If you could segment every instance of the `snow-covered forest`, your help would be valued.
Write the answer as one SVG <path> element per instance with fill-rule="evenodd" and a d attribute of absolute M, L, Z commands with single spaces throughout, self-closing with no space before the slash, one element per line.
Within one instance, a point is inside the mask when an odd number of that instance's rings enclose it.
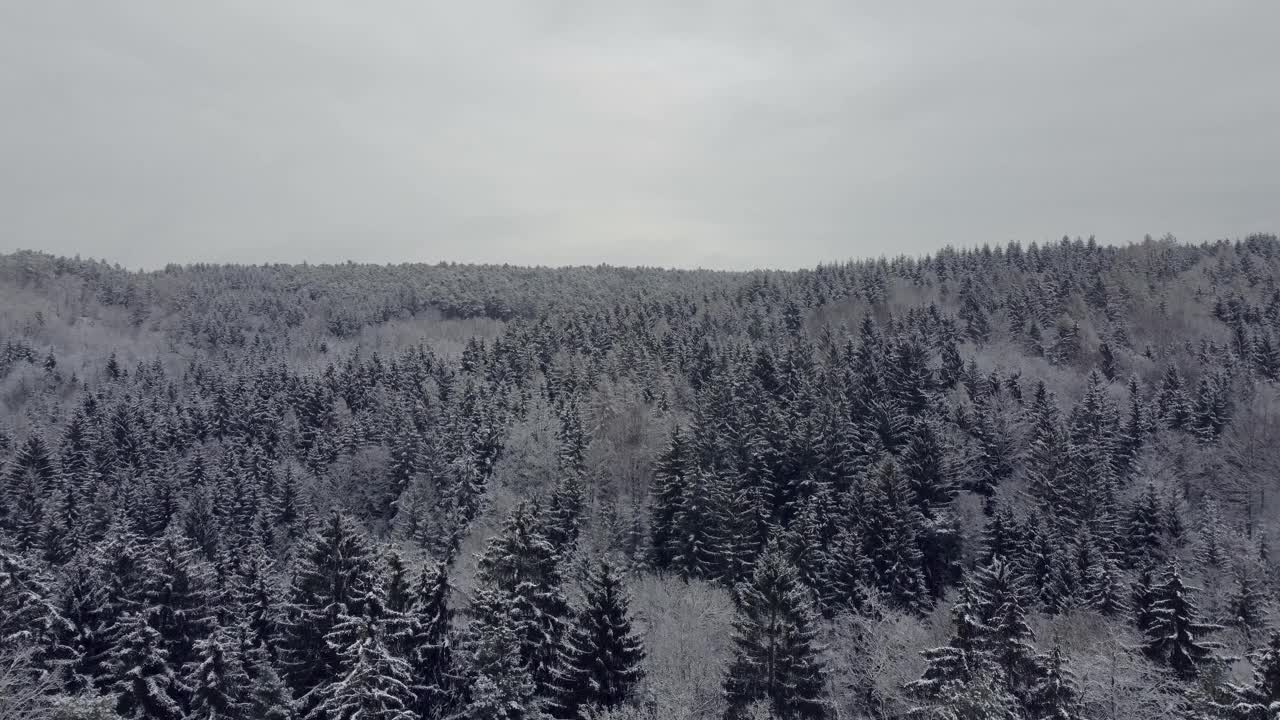
<path fill-rule="evenodd" d="M 590 718 L 594 720 L 935 718 L 976 719 L 1277 718 L 1280 707 L 1280 574 L 1270 543 L 1280 535 L 1280 240 L 1264 235 L 1195 246 L 1168 237 L 1117 248 L 1077 239 L 823 265 L 807 271 L 725 272 L 589 267 L 555 269 L 464 265 L 176 265 L 150 272 L 27 251 L 0 257 L 0 720 L 151 718 L 159 720 L 384 720 Z"/>

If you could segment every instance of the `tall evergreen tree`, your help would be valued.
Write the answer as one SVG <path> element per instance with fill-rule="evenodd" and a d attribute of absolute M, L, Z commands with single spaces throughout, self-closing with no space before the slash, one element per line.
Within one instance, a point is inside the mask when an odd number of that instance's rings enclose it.
<path fill-rule="evenodd" d="M 621 575 L 609 560 L 602 560 L 587 579 L 584 590 L 585 604 L 576 614 L 566 638 L 557 674 L 558 692 L 555 701 L 555 715 L 565 718 L 576 718 L 581 708 L 592 707 L 606 710 L 618 706 L 631 696 L 642 676 L 643 643 L 632 631 Z"/>
<path fill-rule="evenodd" d="M 1052 651 L 1040 660 L 1043 670 L 1030 692 L 1027 704 L 1027 715 L 1030 720 L 1083 720 L 1080 696 L 1080 691 L 1073 673 L 1065 666 L 1060 649 L 1056 644 Z"/>
<path fill-rule="evenodd" d="M 159 633 L 149 624 L 145 613 L 137 612 L 123 617 L 114 649 L 108 664 L 110 683 L 107 688 L 116 698 L 116 709 L 123 717 L 141 720 L 182 720 L 184 713 L 179 699 L 187 690 L 170 664 Z"/>
<path fill-rule="evenodd" d="M 215 632 L 208 638 L 197 642 L 199 662 L 195 664 L 186 682 L 191 694 L 189 720 L 251 720 L 252 707 L 243 697 L 249 685 L 249 678 L 241 665 L 233 644 L 228 636 L 221 632 Z"/>
<path fill-rule="evenodd" d="M 352 639 L 340 652 L 341 662 L 339 675 L 319 688 L 317 702 L 307 717 L 313 720 L 418 720 L 419 716 L 410 709 L 416 699 L 411 688 L 412 680 L 408 663 L 391 653 L 382 641 L 380 628 L 367 619 L 344 616 L 330 635 Z"/>
<path fill-rule="evenodd" d="M 0 528 L 10 531 L 18 548 L 24 550 L 37 547 L 44 518 L 44 500 L 53 491 L 58 471 L 42 435 L 34 433 L 24 442 L 4 473 L 0 496 L 4 502 L 0 504 Z"/>
<path fill-rule="evenodd" d="M 1197 616 L 1198 610 L 1189 597 L 1193 589 L 1184 584 L 1177 564 L 1170 564 L 1165 570 L 1162 582 L 1153 589 L 1154 599 L 1150 612 L 1150 622 L 1145 631 L 1144 653 L 1153 660 L 1168 666 L 1179 678 L 1188 679 L 1198 676 L 1205 667 L 1219 661 L 1216 651 L 1221 647 L 1218 643 L 1206 641 L 1204 637 L 1220 629 L 1220 626 L 1200 622 Z"/>
<path fill-rule="evenodd" d="M 776 544 L 772 544 L 758 561 L 751 581 L 737 587 L 738 616 L 734 623 L 735 656 L 724 683 L 728 705 L 727 718 L 739 718 L 748 705 L 757 701 L 766 701 L 775 717 L 800 718 L 827 718 L 831 709 L 825 697 L 824 672 L 818 655 L 816 619 L 813 614 L 806 590 Z"/>
<path fill-rule="evenodd" d="M 1017 707 L 1017 700 L 1009 693 L 988 646 L 990 628 L 982 610 L 985 600 L 977 584 L 971 578 L 961 586 L 960 596 L 951 609 L 953 628 L 951 639 L 946 646 L 922 651 L 927 665 L 921 678 L 907 684 L 906 689 L 911 696 L 928 704 L 927 708 L 918 708 L 917 713 L 934 710 L 943 717 L 966 718 L 999 718 L 1003 720 L 1014 720 Z"/>
<path fill-rule="evenodd" d="M 578 538 L 584 519 L 586 501 L 582 475 L 575 470 L 561 475 L 550 498 L 544 532 L 548 541 L 559 555 L 563 555 L 572 549 Z"/>
<path fill-rule="evenodd" d="M 325 639 L 344 617 L 360 617 L 367 609 L 377 590 L 377 574 L 374 554 L 368 542 L 347 518 L 335 512 L 300 549 L 281 624 L 281 662 L 285 677 L 308 709 L 315 706 L 309 693 L 338 677 L 341 670 L 340 648 L 333 648 Z"/>
<path fill-rule="evenodd" d="M 152 545 L 144 562 L 143 577 L 143 599 L 150 622 L 159 634 L 168 661 L 175 671 L 182 673 L 198 659 L 197 645 L 210 635 L 215 625 L 208 583 L 208 572 L 197 559 L 195 550 L 176 532 L 170 532 Z"/>
<path fill-rule="evenodd" d="M 417 694 L 414 710 L 424 718 L 445 713 L 453 707 L 456 701 L 456 689 L 453 645 L 451 631 L 453 613 L 448 604 L 450 591 L 447 565 L 442 562 L 432 566 L 424 566 L 414 589 L 412 604 L 408 611 L 413 631 L 407 653 Z"/>
<path fill-rule="evenodd" d="M 489 610 L 499 606 L 512 615 L 501 623 L 513 622 L 520 645 L 520 657 L 544 698 L 554 693 L 553 674 L 569 612 L 557 553 L 541 532 L 534 507 L 522 502 L 511 512 L 500 534 L 490 540 L 479 560 L 477 578 L 483 590 L 504 597 L 503 603 L 486 602 L 475 604 L 471 611 L 480 625 L 497 625 L 499 620 L 487 614 Z"/>
<path fill-rule="evenodd" d="M 473 600 L 472 613 L 484 621 L 472 623 L 460 648 L 460 660 L 466 680 L 467 693 L 458 712 L 448 716 L 449 720 L 544 720 L 549 717 L 544 711 L 545 697 L 539 697 L 539 687 L 531 672 L 529 663 L 524 660 L 525 647 L 521 637 L 520 619 L 510 597 L 494 591 L 483 591 Z"/>
<path fill-rule="evenodd" d="M 913 612 L 922 612 L 929 605 L 929 595 L 924 582 L 923 557 L 919 544 L 923 522 L 919 511 L 910 502 L 910 489 L 891 462 L 886 462 L 881 468 L 869 492 L 863 525 L 863 551 L 869 562 L 873 579 L 880 590 L 894 605 Z"/>
<path fill-rule="evenodd" d="M 661 570 L 668 568 L 672 561 L 672 549 L 675 545 L 676 520 L 684 495 L 690 448 L 678 424 L 672 431 L 666 448 L 654 463 L 652 488 L 649 495 L 653 497 L 653 509 L 650 513 L 649 540 L 653 567 Z"/>

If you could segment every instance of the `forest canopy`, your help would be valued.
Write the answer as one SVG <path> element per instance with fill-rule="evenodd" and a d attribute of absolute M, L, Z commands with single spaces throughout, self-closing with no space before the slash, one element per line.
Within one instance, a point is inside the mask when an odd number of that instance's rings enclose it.
<path fill-rule="evenodd" d="M 152 272 L 29 251 L 0 256 L 0 718 L 306 719 L 604 718 L 1273 718 L 1280 703 L 1277 565 L 1271 555 L 1280 486 L 1280 243 L 1273 234 L 1192 245 L 1168 237 L 1117 248 L 1078 238 L 829 264 L 802 271 L 724 272 L 611 267 L 537 268 L 490 265 L 174 265 Z"/>

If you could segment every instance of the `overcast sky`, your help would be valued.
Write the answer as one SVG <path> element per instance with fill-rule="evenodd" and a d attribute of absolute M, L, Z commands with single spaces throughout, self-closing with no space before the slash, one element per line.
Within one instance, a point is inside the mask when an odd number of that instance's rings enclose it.
<path fill-rule="evenodd" d="M 0 3 L 0 251 L 29 248 L 108 259 L 133 267 L 195 261 L 436 261 L 798 267 L 857 256 L 924 252 L 949 244 L 1051 240 L 1068 233 L 1120 244 L 1167 232 L 1194 241 L 1280 230 L 1280 2 L 1223 0 L 827 2 L 552 1 L 150 0 L 16 0 Z"/>

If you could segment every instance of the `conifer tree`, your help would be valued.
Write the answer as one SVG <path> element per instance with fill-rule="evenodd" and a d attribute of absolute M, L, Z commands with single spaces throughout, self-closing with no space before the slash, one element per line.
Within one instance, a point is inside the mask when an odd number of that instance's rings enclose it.
<path fill-rule="evenodd" d="M 455 702 L 454 657 L 451 630 L 453 613 L 448 604 L 450 589 L 447 565 L 442 562 L 432 566 L 424 566 L 414 588 L 412 604 L 408 611 L 413 632 L 407 654 L 417 695 L 414 710 L 423 717 L 431 717 L 432 713 L 439 714 L 450 709 Z"/>
<path fill-rule="evenodd" d="M 1039 603 L 1052 605 L 1053 577 L 1055 566 L 1055 559 L 1060 553 L 1054 533 L 1044 526 L 1038 515 L 1033 515 L 1027 524 L 1028 536 L 1024 545 L 1025 551 L 1014 561 L 1030 591 Z"/>
<path fill-rule="evenodd" d="M 726 717 L 739 718 L 746 707 L 755 701 L 766 701 L 775 717 L 818 719 L 828 717 L 830 710 L 825 695 L 824 671 L 818 656 L 816 619 L 813 614 L 806 590 L 776 544 L 772 544 L 758 561 L 751 580 L 737 588 L 738 616 L 734 623 L 735 656 L 723 684 L 729 707 Z"/>
<path fill-rule="evenodd" d="M 907 684 L 906 689 L 911 696 L 930 705 L 926 708 L 916 708 L 915 714 L 935 709 L 942 717 L 967 718 L 997 718 L 1011 720 L 1016 717 L 1017 701 L 1008 691 L 988 647 L 989 626 L 981 609 L 985 601 L 975 582 L 971 578 L 961 586 L 960 595 L 951 610 L 953 632 L 948 645 L 921 651 L 928 665 L 920 679 Z"/>
<path fill-rule="evenodd" d="M 381 629 L 368 619 L 344 616 L 330 634 L 331 638 L 339 637 L 349 641 L 340 652 L 341 661 L 339 675 L 318 689 L 317 703 L 307 717 L 314 720 L 418 720 L 419 716 L 410 709 L 416 699 L 411 688 L 412 680 L 408 663 L 391 653 L 381 639 Z"/>
<path fill-rule="evenodd" d="M 1121 583 L 1120 569 L 1115 561 L 1109 557 L 1104 557 L 1091 570 L 1086 582 L 1084 602 L 1088 607 L 1105 616 L 1124 615 L 1128 610 L 1128 606 L 1123 594 Z"/>
<path fill-rule="evenodd" d="M 902 467 L 912 493 L 913 502 L 926 518 L 932 518 L 953 501 L 958 490 L 948 477 L 945 452 L 936 423 L 918 417 L 911 427 L 911 431 L 902 454 Z"/>
<path fill-rule="evenodd" d="M 43 437 L 36 433 L 28 437 L 10 463 L 4 475 L 0 495 L 0 527 L 11 532 L 19 550 L 26 550 L 37 546 L 43 522 L 44 500 L 53 491 L 57 470 Z"/>
<path fill-rule="evenodd" d="M 1150 612 L 1150 622 L 1145 631 L 1144 653 L 1154 661 L 1166 665 L 1181 679 L 1190 679 L 1198 676 L 1204 667 L 1220 660 L 1215 652 L 1221 645 L 1201 639 L 1220 629 L 1220 626 L 1200 622 L 1197 616 L 1197 609 L 1190 599 L 1190 593 L 1194 590 L 1183 583 L 1177 564 L 1171 564 L 1165 569 L 1163 581 L 1153 589 L 1154 597 Z"/>
<path fill-rule="evenodd" d="M 1018 697 L 1024 697 L 1038 673 L 1035 650 L 1031 643 L 1033 634 L 1025 619 L 1027 592 L 1007 562 L 997 559 L 976 571 L 974 578 L 980 603 L 978 609 L 983 618 L 984 635 L 983 644 L 1011 693 Z"/>
<path fill-rule="evenodd" d="M 1118 373 L 1115 355 L 1108 343 L 1104 342 L 1099 345 L 1099 352 L 1100 360 L 1099 369 L 1105 378 L 1109 381 L 1114 381 Z"/>
<path fill-rule="evenodd" d="M 1046 388 L 1043 382 L 1038 382 L 1030 406 L 1026 412 L 1026 421 L 1030 426 L 1027 449 L 1024 456 L 1031 493 L 1048 513 L 1066 507 L 1066 501 L 1063 475 L 1066 461 L 1066 437 L 1056 399 Z"/>
<path fill-rule="evenodd" d="M 1080 691 L 1073 673 L 1065 666 L 1060 649 L 1056 644 L 1050 653 L 1039 660 L 1043 670 L 1030 691 L 1026 707 L 1029 720 L 1082 720 L 1080 697 Z"/>
<path fill-rule="evenodd" d="M 318 687 L 335 679 L 341 671 L 339 650 L 326 642 L 326 636 L 335 629 L 342 617 L 359 617 L 366 611 L 377 588 L 375 560 L 369 544 L 348 519 L 335 511 L 300 550 L 281 625 L 281 658 L 284 674 L 297 695 L 309 704 L 308 694 Z"/>
<path fill-rule="evenodd" d="M 990 396 L 986 397 L 977 408 L 978 413 L 973 431 L 977 440 L 978 452 L 974 477 L 971 484 L 971 489 L 978 494 L 988 498 L 993 496 L 997 487 L 1013 474 L 1014 447 L 1012 434 L 1004 414 Z"/>
<path fill-rule="evenodd" d="M 1161 516 L 1162 510 L 1154 485 L 1148 483 L 1144 493 L 1135 499 L 1128 513 L 1127 526 L 1125 531 L 1127 546 L 1126 558 L 1128 566 L 1135 567 L 1164 560 L 1164 530 Z"/>
<path fill-rule="evenodd" d="M 482 588 L 503 598 L 502 606 L 512 614 L 509 622 L 513 622 L 520 646 L 520 657 L 543 697 L 553 695 L 553 673 L 569 611 L 557 554 L 540 530 L 533 507 L 521 502 L 509 515 L 501 533 L 490 540 L 479 560 L 477 578 Z M 497 624 L 497 619 L 486 614 L 495 604 L 486 601 L 473 607 L 472 612 L 481 626 Z"/>
<path fill-rule="evenodd" d="M 40 671 L 45 673 L 75 665 L 80 658 L 78 648 L 74 638 L 75 627 L 59 610 L 55 602 L 54 593 L 33 563 L 9 548 L 0 535 L 0 652 L 30 648 L 34 650 L 32 658 Z"/>
<path fill-rule="evenodd" d="M 557 673 L 557 693 L 555 701 L 555 715 L 565 718 L 576 718 L 581 708 L 590 707 L 607 710 L 622 704 L 630 697 L 643 674 L 644 649 L 641 641 L 632 631 L 621 577 L 611 562 L 603 558 L 587 579 L 584 590 L 585 604 L 576 614 L 566 638 Z"/>
<path fill-rule="evenodd" d="M 668 553 L 672 567 L 685 579 L 713 577 L 720 562 L 717 530 L 707 519 L 713 517 L 715 507 L 712 483 L 714 479 L 703 471 L 695 471 L 686 481 L 682 498 L 674 519 L 673 530 Z"/>
<path fill-rule="evenodd" d="M 1187 428 L 1191 418 L 1191 403 L 1184 389 L 1182 380 L 1175 365 L 1169 364 L 1162 377 L 1160 389 L 1156 402 L 1158 414 L 1166 427 L 1177 430 Z"/>
<path fill-rule="evenodd" d="M 872 584 L 872 566 L 863 553 L 860 529 L 851 522 L 844 526 L 823 550 L 823 560 L 819 583 L 816 589 L 820 607 L 825 615 L 833 615 L 841 611 L 861 611 L 869 600 L 867 590 Z"/>
<path fill-rule="evenodd" d="M 198 660 L 196 645 L 209 636 L 214 627 L 214 609 L 210 607 L 211 597 L 207 585 L 209 581 L 207 573 L 195 557 L 195 552 L 177 532 L 170 532 L 153 544 L 144 562 L 143 575 L 143 598 L 148 614 L 149 621 L 159 634 L 168 661 L 176 672 L 185 672 L 189 664 Z"/>
<path fill-rule="evenodd" d="M 1140 569 L 1132 586 L 1130 594 L 1134 623 L 1138 630 L 1146 636 L 1156 622 L 1155 613 L 1155 607 L 1157 596 L 1155 573 L 1153 566 L 1148 565 Z"/>
<path fill-rule="evenodd" d="M 275 658 L 278 651 L 281 614 L 279 595 L 271 570 L 271 562 L 264 549 L 259 547 L 249 552 L 234 580 L 235 603 L 246 631 L 248 640 L 253 646 L 262 648 L 268 657 Z"/>
<path fill-rule="evenodd" d="M 148 622 L 145 613 L 133 612 L 122 618 L 114 648 L 107 664 L 110 680 L 107 690 L 116 696 L 116 710 L 124 717 L 151 720 L 182 720 L 183 710 L 178 698 L 188 691 L 169 662 L 160 635 Z"/>
<path fill-rule="evenodd" d="M 247 686 L 244 688 L 243 699 L 247 709 L 247 717 L 257 720 L 291 720 L 294 716 L 294 708 L 288 687 L 279 675 L 263 647 L 249 644 L 242 638 L 240 642 Z"/>
<path fill-rule="evenodd" d="M 577 540 L 584 518 L 586 502 L 582 475 L 575 470 L 562 474 L 551 496 L 547 512 L 544 534 L 558 555 L 563 555 L 572 549 Z"/>
<path fill-rule="evenodd" d="M 1251 568 L 1242 563 L 1233 570 L 1232 587 L 1227 599 L 1227 606 L 1223 621 L 1225 625 L 1238 628 L 1247 634 L 1262 627 L 1265 620 L 1265 599 L 1260 585 Z"/>
<path fill-rule="evenodd" d="M 468 692 L 458 711 L 448 716 L 449 720 L 544 720 L 549 717 L 544 710 L 545 701 L 538 693 L 539 687 L 531 673 L 529 663 L 524 660 L 524 650 L 517 612 L 509 597 L 495 591 L 481 591 L 472 602 L 472 613 L 482 622 L 475 622 L 469 628 L 460 649 L 460 658 Z"/>
<path fill-rule="evenodd" d="M 249 685 L 249 678 L 240 663 L 230 639 L 224 632 L 215 631 L 209 638 L 199 641 L 196 648 L 199 658 L 186 682 L 191 694 L 189 720 L 251 720 L 251 705 L 243 700 L 243 696 Z"/>
<path fill-rule="evenodd" d="M 678 426 L 672 431 L 666 448 L 654 463 L 652 488 L 649 495 L 653 497 L 653 509 L 650 513 L 649 537 L 651 561 L 655 569 L 664 570 L 671 564 L 671 552 L 675 544 L 676 516 L 684 499 L 685 480 L 689 458 L 689 444 Z"/>
<path fill-rule="evenodd" d="M 909 501 L 910 490 L 891 462 L 886 462 L 881 468 L 868 496 L 863 533 L 863 551 L 869 562 L 875 584 L 892 604 L 912 612 L 922 612 L 929 605 L 929 596 L 924 582 L 923 555 L 919 547 L 922 519 L 918 511 Z"/>
<path fill-rule="evenodd" d="M 983 529 L 981 543 L 980 563 L 987 564 L 997 559 L 1017 558 L 1020 554 L 1017 549 L 1024 544 L 1017 522 L 1006 505 L 996 505 Z"/>

